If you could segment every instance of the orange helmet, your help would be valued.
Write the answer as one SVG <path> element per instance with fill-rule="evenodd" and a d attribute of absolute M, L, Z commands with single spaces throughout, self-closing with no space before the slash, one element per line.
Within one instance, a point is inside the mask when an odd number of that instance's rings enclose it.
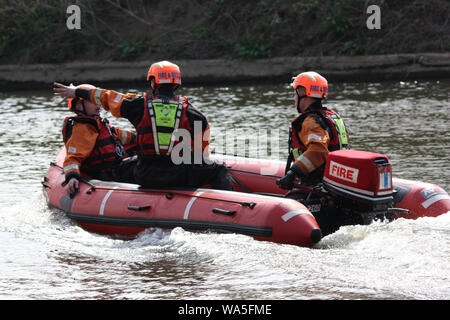
<path fill-rule="evenodd" d="M 176 89 L 181 83 L 181 72 L 178 66 L 168 61 L 161 61 L 151 65 L 148 72 L 147 78 L 148 82 L 153 76 L 157 85 L 162 84 L 174 84 Z"/>
<path fill-rule="evenodd" d="M 318 98 L 322 99 L 327 97 L 328 91 L 328 83 L 326 79 L 318 73 L 311 71 L 307 72 L 304 72 L 300 74 L 293 78 L 293 82 L 291 84 L 294 90 L 300 86 L 304 87 L 306 90 L 306 96 L 314 98 Z"/>
<path fill-rule="evenodd" d="M 75 112 L 76 109 L 75 108 L 78 101 L 80 101 L 84 100 L 84 99 L 77 97 L 75 98 L 69 98 L 68 100 L 68 104 L 69 110 Z M 92 85 L 88 84 L 83 84 L 76 87 L 79 88 L 92 90 L 90 89 L 96 89 L 96 87 Z"/>

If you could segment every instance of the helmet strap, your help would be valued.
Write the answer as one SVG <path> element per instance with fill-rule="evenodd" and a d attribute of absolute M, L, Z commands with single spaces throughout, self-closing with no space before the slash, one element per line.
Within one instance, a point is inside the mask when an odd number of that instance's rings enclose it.
<path fill-rule="evenodd" d="M 157 86 L 155 79 L 154 81 L 154 77 L 150 77 L 148 81 L 149 83 L 149 85 L 152 90 L 152 94 L 155 95 L 156 95 L 158 88 L 158 84 Z"/>
<path fill-rule="evenodd" d="M 76 106 L 76 104 L 74 109 L 75 110 L 74 112 L 79 115 L 87 115 L 86 109 L 85 105 L 84 100 L 80 99 L 78 101 L 80 102 L 83 108 L 83 110 L 82 111 L 77 109 Z"/>
<path fill-rule="evenodd" d="M 83 107 L 83 110 L 84 114 L 88 115 L 87 114 L 85 105 L 84 100 L 81 100 L 81 103 Z"/>
<path fill-rule="evenodd" d="M 302 113 L 300 109 L 300 104 L 302 99 L 306 97 L 306 95 L 300 96 L 296 88 L 295 90 L 296 94 L 298 98 L 297 101 L 296 110 L 297 108 L 298 113 Z"/>

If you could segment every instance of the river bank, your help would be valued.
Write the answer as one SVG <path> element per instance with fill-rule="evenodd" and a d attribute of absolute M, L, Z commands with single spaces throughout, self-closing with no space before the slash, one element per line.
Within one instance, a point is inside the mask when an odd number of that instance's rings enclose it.
<path fill-rule="evenodd" d="M 450 77 L 450 53 L 424 53 L 420 54 L 400 54 L 353 56 L 293 57 L 282 57 L 252 60 L 220 59 L 190 60 L 171 60 L 180 66 L 183 76 L 183 85 L 189 85 L 244 84 L 250 82 L 289 82 L 290 78 L 303 71 L 314 70 L 324 75 L 331 82 L 363 82 L 401 80 L 442 79 Z M 145 81 L 145 76 L 149 66 L 153 61 L 140 61 L 138 62 L 76 62 L 57 64 L 0 65 L 0 86 L 5 90 L 18 90 L 47 88 L 55 81 L 66 83 L 92 83 L 99 86 L 109 85 L 124 86 L 142 86 Z"/>

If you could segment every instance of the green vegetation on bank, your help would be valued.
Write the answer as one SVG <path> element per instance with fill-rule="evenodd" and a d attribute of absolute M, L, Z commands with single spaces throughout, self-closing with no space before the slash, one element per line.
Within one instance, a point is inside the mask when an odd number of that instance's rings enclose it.
<path fill-rule="evenodd" d="M 0 64 L 29 63 L 56 63 L 74 61 L 127 61 L 149 59 L 188 59 L 233 58 L 253 59 L 283 56 L 366 55 L 396 53 L 439 52 L 450 52 L 450 2 L 446 0 L 387 1 L 383 0 L 296 0 L 152 0 L 0 0 Z M 76 3 L 81 9 L 81 30 L 70 30 L 66 27 L 67 7 Z M 366 7 L 373 4 L 381 8 L 381 29 L 369 30 L 366 26 L 366 21 L 370 15 L 366 13 Z"/>

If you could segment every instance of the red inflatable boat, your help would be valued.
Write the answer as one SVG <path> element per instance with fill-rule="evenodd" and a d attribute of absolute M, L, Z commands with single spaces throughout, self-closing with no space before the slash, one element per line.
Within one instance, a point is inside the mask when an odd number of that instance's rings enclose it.
<path fill-rule="evenodd" d="M 375 168 L 375 175 L 381 175 L 390 179 L 387 183 L 391 187 L 383 191 L 392 194 L 394 208 L 395 216 L 410 219 L 415 219 L 426 216 L 435 217 L 450 211 L 450 197 L 446 191 L 437 185 L 392 177 L 392 170 L 386 171 L 384 165 L 379 173 Z M 233 157 L 217 157 L 213 158 L 225 161 L 234 179 L 236 191 L 249 192 L 257 192 L 271 194 L 287 194 L 286 190 L 280 189 L 275 181 L 284 176 L 286 163 L 281 161 Z M 361 171 L 370 167 L 372 160 L 384 155 L 369 152 L 350 150 L 342 150 L 329 153 L 327 165 L 325 169 L 325 180 L 330 181 L 329 186 L 341 187 L 341 196 L 345 196 L 344 193 L 352 193 L 356 198 L 366 196 L 376 200 L 382 198 L 384 194 L 369 194 L 371 186 L 366 186 L 367 191 L 362 188 L 360 182 L 352 183 L 347 180 L 329 176 L 333 169 L 330 165 L 334 160 L 345 163 L 341 166 L 349 168 L 354 167 Z M 368 180 L 380 185 L 381 181 L 375 176 L 370 176 L 370 170 Z M 357 191 L 352 185 L 359 187 Z M 349 157 L 338 157 L 344 155 Z M 361 176 L 363 172 L 359 172 Z"/>
<path fill-rule="evenodd" d="M 79 193 L 70 199 L 62 185 L 64 178 L 61 168 L 65 155 L 64 148 L 51 165 L 43 180 L 44 194 L 50 207 L 61 209 L 71 218 L 76 221 L 86 230 L 102 234 L 129 236 L 135 236 L 149 227 L 168 228 L 181 227 L 188 230 L 207 230 L 237 233 L 252 236 L 256 239 L 302 246 L 312 246 L 321 239 L 320 229 L 313 216 L 304 205 L 292 199 L 255 194 L 207 189 L 170 189 L 160 190 L 140 189 L 138 185 L 91 180 L 81 183 Z"/>
<path fill-rule="evenodd" d="M 436 216 L 450 211 L 450 197 L 444 190 L 435 185 L 392 178 L 389 160 L 385 156 L 361 151 L 347 150 L 330 153 L 323 182 L 320 186 L 312 188 L 300 185 L 288 193 L 277 186 L 276 180 L 284 175 L 285 163 L 278 161 L 231 157 L 213 157 L 226 163 L 233 177 L 235 191 L 221 191 L 204 188 L 192 189 L 142 189 L 137 185 L 86 179 L 80 186 L 79 192 L 72 198 L 68 196 L 63 185 L 62 165 L 65 155 L 64 147 L 48 170 L 42 183 L 45 197 L 49 206 L 63 210 L 67 215 L 85 229 L 95 233 L 132 237 L 149 227 L 172 229 L 176 227 L 197 231 L 206 230 L 244 234 L 259 240 L 302 246 L 312 246 L 324 236 L 347 224 L 366 224 L 377 218 L 394 219 L 398 217 L 415 218 L 426 216 Z"/>
<path fill-rule="evenodd" d="M 393 220 L 397 218 L 415 219 L 426 216 L 435 217 L 450 211 L 450 197 L 445 190 L 434 184 L 395 178 L 392 177 L 392 168 L 389 160 L 385 155 L 369 152 L 354 150 L 340 150 L 329 153 L 322 183 L 313 188 L 298 185 L 289 193 L 277 187 L 276 180 L 284 176 L 286 168 L 286 163 L 280 161 L 230 157 L 215 157 L 226 162 L 235 182 L 235 190 L 250 193 L 276 194 L 295 199 L 303 203 L 314 216 L 319 225 L 324 236 L 334 232 L 344 225 L 368 224 L 377 219 L 384 219 Z"/>

